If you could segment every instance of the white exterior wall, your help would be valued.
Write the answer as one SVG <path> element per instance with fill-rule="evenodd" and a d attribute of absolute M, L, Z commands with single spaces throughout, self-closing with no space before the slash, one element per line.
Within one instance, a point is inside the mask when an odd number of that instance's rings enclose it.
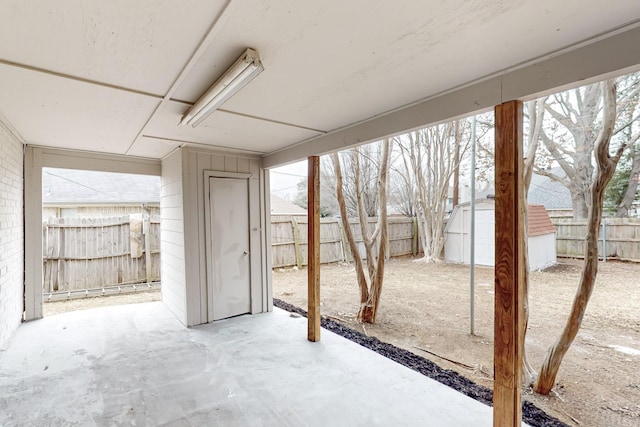
<path fill-rule="evenodd" d="M 470 264 L 470 206 L 456 206 L 445 228 L 445 236 L 444 259 L 448 262 Z M 528 237 L 528 248 L 529 270 L 535 270 L 544 269 L 556 263 L 556 253 L 555 232 L 545 235 Z M 489 240 L 495 241 L 494 230 L 490 227 L 480 226 L 476 222 L 476 265 L 492 266 L 496 264 L 493 254 L 496 245 L 491 246 L 488 253 L 480 253 L 482 245 L 480 239 L 484 237 L 485 242 Z M 480 212 L 493 211 L 493 204 L 479 203 L 476 206 L 476 218 Z"/>
<path fill-rule="evenodd" d="M 0 348 L 4 347 L 21 322 L 23 313 L 24 254 L 23 243 L 23 166 L 24 162 L 23 145 L 19 138 L 0 120 Z"/>
<path fill-rule="evenodd" d="M 183 204 L 183 189 L 181 153 L 177 151 L 162 161 L 161 190 L 161 263 L 162 291 L 163 301 L 182 323 L 187 324 L 186 287 L 185 261 Z"/>
<path fill-rule="evenodd" d="M 251 256 L 251 313 L 257 313 L 271 310 L 272 304 L 270 289 L 270 262 L 266 242 L 269 227 L 265 226 L 267 202 L 265 197 L 266 179 L 258 157 L 251 158 L 183 147 L 162 161 L 161 226 L 163 301 L 184 324 L 191 326 L 209 322 L 207 279 L 207 258 L 205 218 L 205 171 L 241 173 L 251 174 L 251 194 L 260 195 L 256 200 L 250 200 Z"/>
<path fill-rule="evenodd" d="M 446 225 L 445 230 L 444 258 L 446 262 L 461 263 L 468 262 L 469 250 L 465 243 L 469 240 L 464 237 L 469 233 L 465 225 L 469 221 L 463 221 L 463 217 L 467 214 L 468 211 L 465 212 L 464 208 L 460 206 L 456 206 L 452 212 Z"/>
<path fill-rule="evenodd" d="M 185 242 L 190 242 L 185 247 L 185 265 L 187 289 L 188 325 L 195 325 L 210 321 L 207 302 L 207 251 L 205 239 L 206 234 L 205 223 L 205 171 L 240 173 L 251 174 L 250 186 L 251 193 L 261 196 L 256 200 L 250 200 L 250 209 L 249 218 L 250 224 L 251 268 L 251 313 L 258 313 L 268 311 L 271 305 L 265 271 L 270 268 L 266 258 L 265 232 L 269 227 L 265 227 L 264 173 L 261 167 L 261 160 L 257 157 L 246 157 L 188 148 L 182 150 L 183 187 L 184 195 L 184 228 Z"/>
<path fill-rule="evenodd" d="M 556 246 L 555 233 L 551 233 L 549 234 L 529 237 L 528 242 L 528 248 L 529 270 L 541 270 L 556 264 L 557 260 L 556 253 Z"/>
<path fill-rule="evenodd" d="M 444 238 L 445 238 L 444 253 L 444 259 L 448 262 L 470 264 L 470 216 L 471 218 L 470 206 L 456 206 L 449 219 L 445 227 Z M 476 217 L 480 211 L 494 210 L 493 204 L 485 203 L 478 203 L 476 206 Z M 476 236 L 486 230 L 479 230 L 476 225 Z M 476 253 L 476 264 L 478 264 L 477 259 L 478 255 Z"/>

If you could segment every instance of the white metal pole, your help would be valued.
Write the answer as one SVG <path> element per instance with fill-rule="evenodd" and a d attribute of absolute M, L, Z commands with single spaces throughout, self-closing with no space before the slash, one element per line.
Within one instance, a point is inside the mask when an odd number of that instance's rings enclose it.
<path fill-rule="evenodd" d="M 603 262 L 606 262 L 607 258 L 607 235 L 606 218 L 602 217 L 602 250 Z"/>
<path fill-rule="evenodd" d="M 470 208 L 471 212 L 470 239 L 470 334 L 474 336 L 474 310 L 475 266 L 475 194 L 476 176 L 475 178 L 476 168 L 476 116 L 474 116 L 472 120 L 471 139 L 471 181 Z"/>

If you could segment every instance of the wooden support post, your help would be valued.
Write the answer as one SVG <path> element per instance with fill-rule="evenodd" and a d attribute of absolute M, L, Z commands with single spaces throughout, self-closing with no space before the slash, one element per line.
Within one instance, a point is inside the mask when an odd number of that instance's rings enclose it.
<path fill-rule="evenodd" d="M 495 209 L 495 308 L 494 335 L 494 367 L 493 426 L 520 426 L 522 417 L 521 406 L 522 366 L 524 339 L 523 323 L 524 319 L 524 217 L 522 123 L 522 101 L 510 101 L 495 107 L 495 154 L 496 186 Z"/>
<path fill-rule="evenodd" d="M 308 341 L 316 342 L 320 340 L 320 228 L 320 183 L 319 170 L 320 160 L 318 156 L 313 156 L 308 158 L 308 261 L 307 265 L 308 271 Z"/>

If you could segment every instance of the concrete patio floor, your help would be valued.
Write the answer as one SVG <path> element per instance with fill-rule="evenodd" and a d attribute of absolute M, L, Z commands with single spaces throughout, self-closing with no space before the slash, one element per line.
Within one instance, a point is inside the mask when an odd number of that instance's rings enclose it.
<path fill-rule="evenodd" d="M 492 426 L 491 408 L 324 329 L 320 344 L 306 341 L 306 319 L 292 317 L 288 313 L 275 308 L 273 313 L 239 317 L 193 328 L 184 328 L 160 302 L 93 309 L 57 315 L 21 325 L 6 351 L 0 353 L 0 426 L 40 425 L 295 426 Z"/>

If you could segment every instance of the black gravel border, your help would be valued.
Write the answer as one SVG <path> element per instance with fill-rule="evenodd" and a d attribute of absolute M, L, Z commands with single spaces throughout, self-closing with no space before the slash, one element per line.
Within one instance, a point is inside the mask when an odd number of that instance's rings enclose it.
<path fill-rule="evenodd" d="M 326 317 L 321 317 L 321 326 L 326 329 L 339 335 L 411 369 L 452 388 L 457 391 L 487 405 L 492 407 L 492 390 L 477 384 L 452 370 L 441 368 L 431 361 L 409 351 L 381 341 L 374 337 L 370 337 L 363 334 Z M 550 416 L 530 402 L 523 401 L 523 421 L 533 427 L 570 427 L 556 418 Z M 275 298 L 272 303 L 278 308 L 307 317 L 307 311 Z"/>

